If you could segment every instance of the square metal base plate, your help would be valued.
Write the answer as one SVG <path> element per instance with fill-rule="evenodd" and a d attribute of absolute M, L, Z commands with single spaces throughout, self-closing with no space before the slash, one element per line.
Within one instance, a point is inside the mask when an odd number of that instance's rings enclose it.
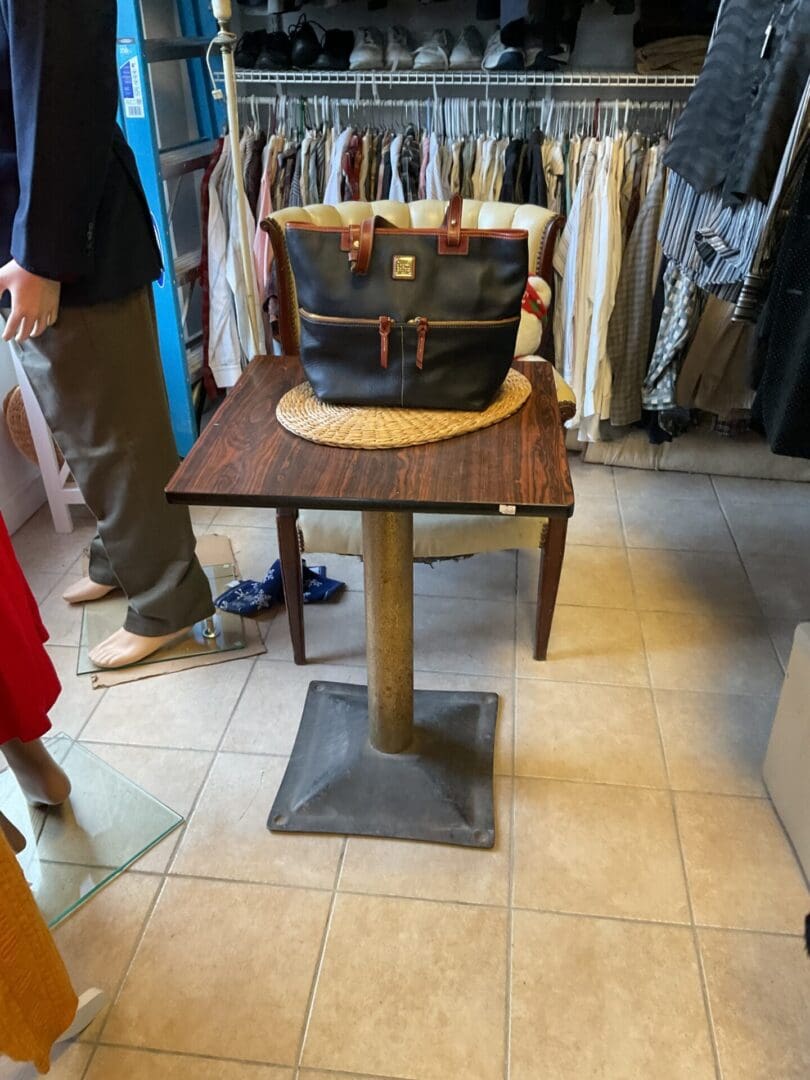
<path fill-rule="evenodd" d="M 494 738 L 498 707 L 497 694 L 430 691 L 414 691 L 414 740 L 407 752 L 391 755 L 374 750 L 369 743 L 367 687 L 319 681 L 311 683 L 293 752 L 268 820 L 270 831 L 331 833 L 420 840 L 483 848 L 493 847 L 495 837 L 492 794 Z"/>

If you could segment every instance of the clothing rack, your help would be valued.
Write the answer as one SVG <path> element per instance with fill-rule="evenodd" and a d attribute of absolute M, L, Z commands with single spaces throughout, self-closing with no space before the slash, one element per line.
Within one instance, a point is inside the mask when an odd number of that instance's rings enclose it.
<path fill-rule="evenodd" d="M 692 75 L 670 74 L 654 75 L 604 71 L 582 72 L 545 72 L 427 71 L 310 71 L 304 70 L 274 71 L 236 70 L 235 77 L 237 83 L 274 84 L 281 88 L 285 84 L 328 85 L 370 85 L 374 87 L 413 86 L 462 86 L 526 88 L 541 87 L 574 88 L 632 88 L 688 90 L 696 83 L 697 77 Z"/>
<path fill-rule="evenodd" d="M 489 101 L 478 98 L 389 98 L 383 99 L 339 98 L 327 94 L 300 97 L 282 94 L 273 96 L 249 94 L 237 96 L 241 116 L 249 108 L 254 125 L 259 125 L 258 106 L 272 110 L 268 119 L 278 122 L 280 112 L 286 129 L 319 125 L 327 120 L 340 127 L 385 124 L 405 127 L 409 125 L 442 135 L 460 137 L 484 130 L 493 130 L 499 135 L 526 134 L 535 126 L 553 132 L 603 134 L 622 128 L 651 128 L 653 132 L 667 131 L 679 111 L 682 103 L 672 100 L 596 99 L 558 102 L 553 99 L 498 98 Z"/>

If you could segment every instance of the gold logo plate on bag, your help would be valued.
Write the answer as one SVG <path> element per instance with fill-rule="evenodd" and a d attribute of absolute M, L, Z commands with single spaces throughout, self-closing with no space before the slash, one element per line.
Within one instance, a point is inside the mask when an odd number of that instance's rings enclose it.
<path fill-rule="evenodd" d="M 393 257 L 392 270 L 392 278 L 395 280 L 415 280 L 415 266 L 416 260 L 415 256 L 407 255 L 396 255 Z"/>

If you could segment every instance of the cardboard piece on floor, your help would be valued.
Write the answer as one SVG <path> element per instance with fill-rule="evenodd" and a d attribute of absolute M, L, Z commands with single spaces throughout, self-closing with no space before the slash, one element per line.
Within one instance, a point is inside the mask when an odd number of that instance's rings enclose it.
<path fill-rule="evenodd" d="M 215 652 L 122 669 L 94 672 L 90 677 L 93 688 L 106 688 L 160 675 L 174 673 L 190 669 L 260 655 L 267 651 L 255 620 L 247 618 L 243 620 L 245 644 L 243 648 L 220 652 Z M 228 538 L 220 535 L 204 535 L 197 540 L 197 555 L 203 565 L 235 563 L 232 547 Z"/>

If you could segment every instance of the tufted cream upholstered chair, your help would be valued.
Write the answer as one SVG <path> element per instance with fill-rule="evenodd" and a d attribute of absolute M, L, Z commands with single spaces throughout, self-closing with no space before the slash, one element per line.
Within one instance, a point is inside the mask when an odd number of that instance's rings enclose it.
<path fill-rule="evenodd" d="M 539 581 L 535 657 L 545 659 L 565 545 L 565 520 L 555 520 L 552 529 L 544 518 L 416 514 L 414 518 L 414 559 L 427 562 L 501 550 L 540 548 L 544 550 Z M 287 256 L 284 231 L 286 223 L 301 222 L 331 226 L 361 223 L 368 216 L 381 215 L 398 227 L 440 228 L 448 205 L 444 201 L 422 200 L 406 204 L 391 201 L 359 202 L 288 208 L 271 214 L 263 224 L 271 238 L 276 269 L 279 303 L 279 333 L 284 354 L 299 354 L 299 325 L 295 284 Z M 295 663 L 306 663 L 301 584 L 301 551 L 362 556 L 362 532 L 360 511 L 278 510 L 277 515 L 280 553 L 286 595 L 300 598 L 287 606 Z M 462 228 L 520 228 L 529 231 L 529 272 L 538 274 L 551 284 L 553 278 L 551 267 L 554 245 L 563 220 L 550 210 L 530 205 L 464 200 L 462 218 Z M 555 370 L 562 422 L 574 415 L 574 394 Z"/>

